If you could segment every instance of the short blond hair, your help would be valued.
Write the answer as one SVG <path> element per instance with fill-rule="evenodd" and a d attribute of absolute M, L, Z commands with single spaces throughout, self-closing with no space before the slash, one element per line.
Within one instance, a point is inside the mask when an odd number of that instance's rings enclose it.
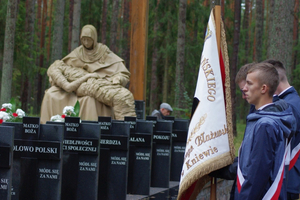
<path fill-rule="evenodd" d="M 278 72 L 274 66 L 272 64 L 264 62 L 262 62 L 256 64 L 249 69 L 248 74 L 253 72 L 258 71 L 260 72 L 257 77 L 261 85 L 266 84 L 269 88 L 269 96 L 273 96 L 279 84 L 279 76 Z"/>

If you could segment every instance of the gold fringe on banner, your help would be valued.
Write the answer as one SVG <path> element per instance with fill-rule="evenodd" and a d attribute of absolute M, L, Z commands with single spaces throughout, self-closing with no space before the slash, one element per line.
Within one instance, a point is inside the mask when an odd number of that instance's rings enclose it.
<path fill-rule="evenodd" d="M 229 144 L 232 163 L 235 157 L 234 138 L 233 133 L 232 112 L 232 108 L 231 93 L 230 76 L 230 72 L 229 59 L 227 47 L 225 30 L 223 21 L 221 21 L 221 51 L 223 55 L 223 59 L 225 67 L 225 88 L 226 108 L 226 117 L 228 133 Z"/>
<path fill-rule="evenodd" d="M 195 188 L 191 197 L 190 199 L 195 199 L 206 183 L 210 181 L 210 177 L 207 175 L 211 172 L 221 168 L 232 163 L 232 159 L 231 154 L 228 152 L 226 153 L 211 159 L 205 162 L 200 164 L 187 174 L 185 178 L 182 182 L 180 186 L 179 194 L 182 194 L 182 191 L 184 191 L 188 189 L 193 183 L 197 181 Z M 200 179 L 198 178 L 201 177 Z"/>

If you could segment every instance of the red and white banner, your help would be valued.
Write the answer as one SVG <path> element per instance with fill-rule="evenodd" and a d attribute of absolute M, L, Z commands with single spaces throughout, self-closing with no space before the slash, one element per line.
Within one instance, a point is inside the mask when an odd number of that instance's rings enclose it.
<path fill-rule="evenodd" d="M 234 156 L 233 138 L 231 124 L 230 85 L 228 60 L 227 51 L 227 46 L 225 40 L 225 32 L 221 29 L 221 34 L 220 42 L 221 46 L 220 51 L 217 44 L 216 24 L 212 10 L 207 27 L 204 46 L 201 58 L 197 84 L 194 97 L 193 113 L 190 122 L 181 177 L 178 196 L 178 199 L 194 199 L 205 184 L 211 179 L 207 174 L 220 168 L 232 163 Z M 225 111 L 227 107 L 228 112 Z M 224 39 L 222 41 L 222 35 Z"/>

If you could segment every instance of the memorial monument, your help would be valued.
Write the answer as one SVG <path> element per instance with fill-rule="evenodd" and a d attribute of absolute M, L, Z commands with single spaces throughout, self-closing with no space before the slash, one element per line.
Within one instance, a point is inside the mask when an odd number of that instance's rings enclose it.
<path fill-rule="evenodd" d="M 86 25 L 82 29 L 80 37 L 82 45 L 74 50 L 60 61 L 55 61 L 49 68 L 47 72 L 51 86 L 45 93 L 41 109 L 41 123 L 44 123 L 51 118 L 51 116 L 59 114 L 64 107 L 69 105 L 74 106 L 77 100 L 80 102 L 80 111 L 79 115 L 82 120 L 92 120 L 97 121 L 98 116 L 110 116 L 116 119 L 123 120 L 125 116 L 136 116 L 134 100 L 132 93 L 124 87 L 129 82 L 130 73 L 126 68 L 122 59 L 108 49 L 106 45 L 97 42 L 97 32 L 94 26 L 90 25 Z"/>

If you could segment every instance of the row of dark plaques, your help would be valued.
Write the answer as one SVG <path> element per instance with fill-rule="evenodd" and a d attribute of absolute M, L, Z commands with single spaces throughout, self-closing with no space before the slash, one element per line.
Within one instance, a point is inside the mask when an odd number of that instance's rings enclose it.
<path fill-rule="evenodd" d="M 98 121 L 82 121 L 77 117 L 66 117 L 64 122 L 49 122 L 41 125 L 38 117 L 23 117 L 23 123 L 4 122 L 0 127 L 0 199 L 33 200 L 54 199 L 73 200 L 90 199 L 119 200 L 126 199 L 126 194 L 132 194 L 149 196 L 150 187 L 169 188 L 170 181 L 179 181 L 184 155 L 189 120 L 170 118 L 166 120 L 157 120 L 156 117 L 147 116 L 145 121 L 134 117 L 125 117 L 124 121 L 113 120 L 109 117 L 99 117 Z"/>

